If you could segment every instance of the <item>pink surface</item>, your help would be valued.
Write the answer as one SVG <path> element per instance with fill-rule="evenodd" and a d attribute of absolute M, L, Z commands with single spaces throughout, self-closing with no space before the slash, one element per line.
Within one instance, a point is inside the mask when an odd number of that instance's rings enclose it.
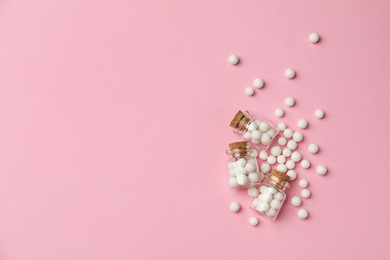
<path fill-rule="evenodd" d="M 369 1 L 286 1 L 126 1 L 5 0 L 0 3 L 0 260 L 123 259 L 251 259 L 390 259 L 390 223 L 388 158 L 389 139 L 390 1 Z M 287 202 L 276 223 L 262 218 L 259 228 L 248 225 L 250 198 L 243 192 L 230 190 L 227 186 L 224 151 L 228 142 L 238 140 L 227 125 L 237 109 L 246 109 L 275 123 L 274 109 L 283 105 L 285 96 L 295 96 L 298 106 L 286 109 L 285 121 L 293 127 L 301 116 L 310 120 L 310 128 L 305 131 L 304 147 L 313 142 L 320 144 L 321 154 L 305 156 L 315 165 L 322 162 L 330 168 L 326 177 L 315 175 L 313 166 L 308 172 L 298 168 L 300 176 L 309 179 L 313 197 L 303 203 L 311 214 L 305 222 L 297 218 L 295 209 Z M 256 77 L 263 77 L 268 84 L 251 98 L 244 95 L 244 89 Z M 283 78 L 285 67 L 295 67 L 299 77 L 292 81 Z M 229 211 L 229 203 L 234 200 L 241 202 L 244 208 L 237 216 Z M 243 61 L 236 67 L 227 64 L 227 56 L 232 53 L 238 54 Z M 312 114 L 317 107 L 325 108 L 328 117 L 322 121 L 316 120 Z M 321 44 L 313 45 L 306 38 L 314 30 L 322 35 Z M 295 182 L 288 194 L 297 194 L 299 190 Z"/>

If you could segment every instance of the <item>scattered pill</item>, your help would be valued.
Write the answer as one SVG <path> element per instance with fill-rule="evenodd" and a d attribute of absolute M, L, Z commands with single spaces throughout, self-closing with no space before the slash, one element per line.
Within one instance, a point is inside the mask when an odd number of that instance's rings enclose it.
<path fill-rule="evenodd" d="M 309 214 L 307 210 L 305 209 L 299 209 L 298 212 L 298 217 L 302 219 L 306 219 L 307 218 Z"/>
<path fill-rule="evenodd" d="M 286 173 L 287 171 L 287 166 L 284 164 L 278 164 L 277 166 L 277 170 L 283 173 Z"/>
<path fill-rule="evenodd" d="M 276 163 L 276 157 L 272 155 L 270 155 L 267 159 L 268 164 L 271 164 L 272 165 Z"/>
<path fill-rule="evenodd" d="M 259 221 L 257 217 L 250 217 L 249 220 L 249 224 L 253 226 L 257 226 L 259 223 Z"/>
<path fill-rule="evenodd" d="M 298 131 L 296 132 L 294 132 L 293 136 L 293 140 L 299 143 L 300 142 L 302 142 L 304 138 L 302 133 Z"/>
<path fill-rule="evenodd" d="M 272 208 L 276 210 L 280 208 L 281 207 L 281 203 L 280 200 L 276 199 L 273 199 L 270 203 L 271 208 Z"/>
<path fill-rule="evenodd" d="M 295 150 L 297 147 L 297 142 L 293 141 L 295 140 L 290 140 L 289 142 L 288 140 L 287 147 L 291 150 Z"/>
<path fill-rule="evenodd" d="M 303 190 L 302 188 L 301 195 L 303 198 L 309 198 L 311 195 L 311 191 L 309 189 L 305 188 Z"/>
<path fill-rule="evenodd" d="M 315 113 L 315 117 L 318 119 L 320 119 L 324 118 L 325 114 L 325 112 L 321 109 L 316 109 L 314 115 Z"/>
<path fill-rule="evenodd" d="M 255 95 L 254 94 L 254 89 L 251 87 L 247 87 L 245 90 L 245 94 L 249 96 Z"/>
<path fill-rule="evenodd" d="M 286 161 L 286 157 L 282 155 L 279 155 L 277 158 L 277 162 L 280 164 L 284 164 Z"/>
<path fill-rule="evenodd" d="M 252 187 L 248 188 L 247 192 L 250 197 L 255 198 L 259 195 L 259 189 L 255 187 Z"/>
<path fill-rule="evenodd" d="M 278 140 L 278 144 L 282 146 L 286 145 L 287 141 L 288 140 L 284 137 L 280 137 Z"/>
<path fill-rule="evenodd" d="M 268 153 L 265 151 L 261 151 L 259 154 L 259 158 L 263 160 L 267 160 L 268 156 Z"/>
<path fill-rule="evenodd" d="M 287 128 L 286 124 L 284 122 L 280 122 L 277 127 L 279 129 L 277 130 L 283 131 Z"/>
<path fill-rule="evenodd" d="M 320 37 L 318 33 L 313 32 L 313 33 L 310 34 L 309 37 L 310 42 L 314 43 L 318 43 L 320 41 Z"/>
<path fill-rule="evenodd" d="M 279 146 L 275 146 L 271 148 L 271 154 L 276 157 L 280 155 L 281 153 L 281 148 Z"/>
<path fill-rule="evenodd" d="M 292 151 L 288 148 L 284 148 L 282 152 L 282 154 L 286 157 L 290 157 L 292 153 Z"/>
<path fill-rule="evenodd" d="M 317 174 L 322 175 L 322 176 L 326 174 L 327 172 L 328 171 L 326 166 L 322 165 L 318 165 L 316 169 Z"/>
<path fill-rule="evenodd" d="M 271 168 L 269 164 L 267 163 L 262 163 L 260 167 L 260 169 L 262 173 L 266 173 L 270 172 Z"/>
<path fill-rule="evenodd" d="M 293 135 L 293 131 L 291 129 L 287 128 L 283 131 L 283 134 L 286 139 L 287 138 L 291 138 Z"/>
<path fill-rule="evenodd" d="M 301 168 L 302 166 L 305 170 L 306 169 L 310 168 L 311 164 L 308 160 L 302 160 L 301 163 Z"/>
<path fill-rule="evenodd" d="M 291 181 L 295 180 L 297 176 L 297 175 L 296 171 L 292 170 L 288 170 L 286 174 L 287 175 L 289 176 Z"/>
<path fill-rule="evenodd" d="M 294 162 L 298 162 L 300 161 L 302 157 L 300 153 L 296 151 L 295 151 L 291 154 L 291 158 Z"/>
<path fill-rule="evenodd" d="M 305 188 L 308 187 L 308 183 L 309 184 L 307 180 L 306 179 L 302 179 L 299 181 L 299 185 L 301 188 Z"/>
<path fill-rule="evenodd" d="M 283 109 L 279 108 L 278 107 L 275 111 L 275 115 L 280 118 L 281 117 L 285 116 L 284 115 L 284 113 Z"/>
<path fill-rule="evenodd" d="M 287 78 L 292 79 L 296 76 L 296 72 L 291 68 L 287 68 L 284 73 L 284 76 Z"/>
<path fill-rule="evenodd" d="M 274 198 L 280 200 L 278 201 L 282 201 L 284 197 L 284 196 L 281 192 L 277 192 L 274 196 Z"/>
<path fill-rule="evenodd" d="M 295 162 L 292 160 L 288 160 L 286 163 L 286 167 L 291 170 L 295 168 Z"/>
<path fill-rule="evenodd" d="M 301 198 L 297 196 L 293 196 L 291 199 L 291 204 L 296 207 L 299 207 L 300 206 L 302 202 Z"/>
<path fill-rule="evenodd" d="M 299 119 L 297 123 L 298 127 L 302 129 L 306 129 L 308 126 L 308 121 L 304 119 Z"/>
<path fill-rule="evenodd" d="M 237 65 L 239 62 L 239 57 L 236 55 L 230 55 L 228 59 L 229 63 L 233 65 Z"/>
<path fill-rule="evenodd" d="M 259 89 L 263 88 L 265 84 L 264 80 L 260 78 L 256 78 L 255 80 L 254 78 L 253 85 L 254 87 L 258 89 Z"/>
<path fill-rule="evenodd" d="M 295 104 L 295 99 L 291 97 L 287 97 L 285 100 L 285 104 L 290 107 L 294 106 Z"/>
<path fill-rule="evenodd" d="M 239 209 L 241 208 L 239 203 L 235 202 L 231 202 L 230 206 L 230 210 L 235 213 L 236 213 L 241 210 Z"/>
<path fill-rule="evenodd" d="M 319 149 L 319 148 L 317 144 L 310 144 L 308 147 L 308 151 L 313 154 L 314 154 L 318 153 Z"/>

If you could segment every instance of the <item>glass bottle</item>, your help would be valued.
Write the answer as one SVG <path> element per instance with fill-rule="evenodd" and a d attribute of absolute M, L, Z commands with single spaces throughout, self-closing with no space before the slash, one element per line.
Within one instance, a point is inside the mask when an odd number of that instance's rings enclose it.
<path fill-rule="evenodd" d="M 272 142 L 275 138 L 277 136 L 278 132 L 277 128 L 273 126 L 270 122 L 256 118 L 247 112 L 238 111 L 232 120 L 230 125 L 234 130 L 235 133 L 241 134 L 243 139 L 251 143 L 252 145 L 261 150 L 267 150 Z"/>
<path fill-rule="evenodd" d="M 270 174 L 267 175 L 264 182 L 260 187 L 260 193 L 258 197 L 253 200 L 251 208 L 257 212 L 266 216 L 274 220 L 278 217 L 277 216 L 281 209 L 286 198 L 285 190 L 290 187 L 289 181 L 290 177 L 284 173 L 278 171 L 273 169 Z"/>
<path fill-rule="evenodd" d="M 240 142 L 229 143 L 229 149 L 225 151 L 229 155 L 229 159 L 227 163 L 229 171 L 229 184 L 231 188 L 244 188 L 254 186 L 258 186 L 264 178 L 264 174 L 260 172 L 257 161 L 256 156 L 257 153 L 253 153 L 254 149 L 248 145 L 247 141 L 240 141 Z"/>

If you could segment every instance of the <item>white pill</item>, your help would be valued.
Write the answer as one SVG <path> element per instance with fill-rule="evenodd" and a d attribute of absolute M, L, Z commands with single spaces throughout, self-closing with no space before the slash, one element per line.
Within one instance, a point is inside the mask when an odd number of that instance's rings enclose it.
<path fill-rule="evenodd" d="M 275 115 L 280 118 L 281 117 L 285 116 L 284 115 L 284 110 L 280 108 L 277 108 L 275 111 Z"/>
<path fill-rule="evenodd" d="M 247 131 L 249 132 L 245 132 L 243 135 L 243 139 L 246 140 L 250 140 L 252 138 L 251 133 L 252 132 Z"/>
<path fill-rule="evenodd" d="M 269 164 L 267 163 L 262 163 L 260 167 L 260 169 L 262 173 L 266 173 L 270 172 L 271 168 Z"/>
<path fill-rule="evenodd" d="M 261 139 L 261 135 L 262 135 L 260 131 L 258 130 L 256 130 L 251 133 L 251 138 L 254 139 L 260 140 Z"/>
<path fill-rule="evenodd" d="M 259 223 L 259 221 L 257 217 L 250 217 L 249 220 L 249 224 L 253 226 L 257 226 Z"/>
<path fill-rule="evenodd" d="M 284 122 L 280 122 L 277 127 L 279 129 L 277 130 L 284 131 L 287 127 L 287 126 Z"/>
<path fill-rule="evenodd" d="M 309 189 L 305 188 L 306 189 L 302 189 L 301 194 L 302 197 L 305 198 L 309 198 L 311 195 L 311 191 Z"/>
<path fill-rule="evenodd" d="M 291 181 L 295 180 L 297 176 L 297 175 L 296 171 L 292 170 L 288 170 L 286 174 L 287 175 L 289 176 Z"/>
<path fill-rule="evenodd" d="M 300 161 L 302 157 L 300 153 L 296 151 L 295 151 L 291 154 L 291 158 L 294 162 L 298 162 Z"/>
<path fill-rule="evenodd" d="M 287 138 L 291 138 L 293 136 L 293 132 L 290 128 L 286 128 L 283 132 L 284 137 Z"/>
<path fill-rule="evenodd" d="M 308 147 L 308 151 L 311 153 L 315 154 L 318 153 L 319 149 L 318 145 L 316 144 L 310 144 Z"/>
<path fill-rule="evenodd" d="M 239 158 L 241 159 L 237 160 L 237 166 L 239 166 L 244 167 L 246 164 L 246 160 L 243 158 Z"/>
<path fill-rule="evenodd" d="M 266 193 L 262 194 L 261 201 L 263 202 L 270 203 L 268 202 L 272 201 L 273 197 L 271 193 L 268 193 L 268 190 Z"/>
<path fill-rule="evenodd" d="M 264 212 L 263 213 L 268 211 L 270 209 L 270 205 L 266 202 L 261 202 L 257 208 L 260 212 Z"/>
<path fill-rule="evenodd" d="M 307 210 L 305 209 L 299 209 L 298 212 L 298 217 L 302 219 L 306 219 L 307 218 L 309 214 Z"/>
<path fill-rule="evenodd" d="M 276 210 L 272 208 L 270 208 L 266 213 L 266 215 L 272 218 L 276 215 Z"/>
<path fill-rule="evenodd" d="M 256 78 L 255 80 L 254 78 L 253 85 L 254 87 L 259 89 L 263 88 L 265 84 L 264 80 L 260 78 Z"/>
<path fill-rule="evenodd" d="M 264 185 L 261 185 L 259 189 L 262 194 L 267 193 L 268 189 L 268 187 Z"/>
<path fill-rule="evenodd" d="M 276 157 L 272 155 L 270 155 L 267 159 L 267 163 L 272 165 L 276 163 Z"/>
<path fill-rule="evenodd" d="M 320 41 L 320 37 L 318 33 L 313 32 L 313 33 L 310 34 L 309 37 L 310 42 L 314 43 L 318 43 Z"/>
<path fill-rule="evenodd" d="M 261 122 L 261 120 L 257 119 L 255 119 L 254 122 L 255 122 L 257 126 L 259 126 Z"/>
<path fill-rule="evenodd" d="M 271 148 L 271 154 L 275 156 L 279 156 L 281 153 L 281 148 L 279 146 L 275 146 Z"/>
<path fill-rule="evenodd" d="M 276 199 L 275 199 L 271 201 L 270 204 L 271 208 L 275 209 L 276 210 L 280 208 L 281 204 L 280 200 Z"/>
<path fill-rule="evenodd" d="M 308 160 L 302 160 L 301 163 L 301 168 L 302 166 L 305 170 L 306 169 L 310 168 L 311 164 Z"/>
<path fill-rule="evenodd" d="M 276 188 L 272 187 L 268 187 L 268 190 L 267 191 L 271 194 L 276 194 L 278 192 Z"/>
<path fill-rule="evenodd" d="M 254 144 L 260 144 L 261 142 L 261 140 L 257 139 L 253 139 L 252 137 L 251 142 Z"/>
<path fill-rule="evenodd" d="M 275 134 L 275 130 L 273 129 L 269 129 L 266 133 L 272 138 Z"/>
<path fill-rule="evenodd" d="M 230 210 L 235 213 L 238 213 L 236 212 L 240 211 L 241 206 L 240 205 L 239 203 L 235 202 L 231 202 L 230 206 Z"/>
<path fill-rule="evenodd" d="M 260 201 L 258 198 L 255 198 L 252 202 L 252 208 L 256 208 Z"/>
<path fill-rule="evenodd" d="M 297 123 L 298 127 L 302 129 L 306 129 L 308 126 L 308 121 L 304 119 L 299 119 Z"/>
<path fill-rule="evenodd" d="M 296 76 L 296 72 L 291 68 L 287 68 L 284 73 L 284 76 L 287 78 L 292 79 Z"/>
<path fill-rule="evenodd" d="M 284 164 L 278 164 L 277 169 L 279 171 L 283 173 L 286 173 L 287 171 L 287 166 Z"/>
<path fill-rule="evenodd" d="M 245 90 L 245 94 L 249 96 L 250 96 L 254 95 L 254 91 L 255 92 L 253 88 L 251 87 L 247 87 Z"/>
<path fill-rule="evenodd" d="M 308 187 L 308 183 L 309 184 L 307 180 L 306 179 L 302 179 L 299 181 L 299 185 L 301 188 L 305 188 Z"/>
<path fill-rule="evenodd" d="M 282 155 L 279 155 L 277 158 L 277 162 L 281 164 L 284 164 L 286 161 L 286 157 Z"/>
<path fill-rule="evenodd" d="M 322 176 L 326 174 L 327 172 L 328 171 L 326 166 L 322 165 L 318 165 L 316 169 L 317 174 L 322 175 Z"/>
<path fill-rule="evenodd" d="M 285 104 L 290 107 L 294 106 L 295 104 L 295 99 L 291 97 L 287 97 L 285 100 Z"/>
<path fill-rule="evenodd" d="M 278 144 L 282 146 L 286 145 L 287 141 L 288 140 L 284 137 L 280 137 L 278 140 Z"/>
<path fill-rule="evenodd" d="M 252 172 L 248 174 L 248 178 L 250 183 L 255 183 L 259 182 L 259 174 L 255 172 Z"/>
<path fill-rule="evenodd" d="M 270 143 L 271 137 L 267 134 L 266 133 L 262 135 L 261 138 L 261 143 L 264 145 L 268 145 Z"/>
<path fill-rule="evenodd" d="M 302 142 L 304 138 L 302 133 L 298 131 L 296 132 L 294 132 L 293 136 L 293 140 L 297 142 Z"/>
<path fill-rule="evenodd" d="M 236 55 L 230 55 L 228 59 L 229 63 L 233 65 L 237 65 L 239 62 L 239 57 Z"/>
<path fill-rule="evenodd" d="M 254 149 L 252 149 L 251 151 L 250 149 L 249 155 L 254 158 L 256 158 L 258 155 L 258 151 Z"/>
<path fill-rule="evenodd" d="M 297 142 L 293 141 L 295 140 L 290 140 L 289 142 L 288 140 L 287 147 L 291 150 L 295 150 L 297 147 Z"/>
<path fill-rule="evenodd" d="M 259 181 L 262 181 L 263 180 L 265 176 L 263 172 L 259 172 L 258 175 L 259 177 Z"/>
<path fill-rule="evenodd" d="M 291 204 L 296 207 L 300 206 L 302 202 L 301 198 L 297 196 L 293 196 L 291 199 Z"/>
<path fill-rule="evenodd" d="M 246 185 L 250 182 L 249 181 L 248 177 L 245 174 L 241 174 L 237 176 L 237 183 L 240 185 Z"/>
<path fill-rule="evenodd" d="M 236 172 L 234 168 L 230 169 L 229 168 L 229 173 L 231 177 L 236 177 Z"/>
<path fill-rule="evenodd" d="M 238 185 L 237 178 L 235 177 L 230 177 L 229 180 L 229 184 L 231 188 L 235 188 L 239 186 Z"/>
<path fill-rule="evenodd" d="M 280 192 L 278 192 L 274 195 L 274 199 L 276 199 L 280 201 L 282 201 L 284 199 L 284 195 Z"/>
<path fill-rule="evenodd" d="M 249 172 L 255 172 L 256 170 L 256 166 L 254 162 L 248 162 L 245 167 L 246 171 Z"/>
<path fill-rule="evenodd" d="M 259 158 L 263 160 L 267 160 L 268 156 L 268 153 L 265 151 L 261 151 L 259 154 Z"/>
<path fill-rule="evenodd" d="M 282 154 L 286 157 L 287 157 L 291 156 L 292 152 L 289 148 L 284 148 Z"/>
<path fill-rule="evenodd" d="M 266 122 L 262 121 L 259 125 L 259 129 L 264 132 L 268 131 L 270 129 L 270 125 Z"/>
<path fill-rule="evenodd" d="M 295 168 L 295 162 L 292 160 L 288 160 L 286 163 L 287 168 L 290 169 L 290 170 Z"/>
<path fill-rule="evenodd" d="M 325 114 L 325 112 L 321 109 L 316 109 L 314 115 L 315 113 L 315 117 L 318 119 L 320 119 L 324 118 Z"/>
<path fill-rule="evenodd" d="M 248 188 L 247 192 L 250 197 L 255 198 L 259 195 L 259 189 L 255 187 L 252 187 Z"/>

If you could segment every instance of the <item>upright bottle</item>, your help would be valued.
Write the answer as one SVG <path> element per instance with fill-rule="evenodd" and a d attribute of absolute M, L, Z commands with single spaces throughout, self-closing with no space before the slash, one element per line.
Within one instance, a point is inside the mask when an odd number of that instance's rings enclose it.
<path fill-rule="evenodd" d="M 264 178 L 264 174 L 259 171 L 257 160 L 254 151 L 254 149 L 250 147 L 246 141 L 240 141 L 240 142 L 229 143 L 229 148 L 226 152 L 229 156 L 228 164 L 229 174 L 229 184 L 231 188 L 244 188 L 259 185 Z"/>
<path fill-rule="evenodd" d="M 248 141 L 257 148 L 261 150 L 267 150 L 271 143 L 278 133 L 278 130 L 270 123 L 264 120 L 258 119 L 251 115 L 247 111 L 244 113 L 239 110 L 232 120 L 230 125 L 234 130 L 234 132 L 240 134 L 244 140 Z"/>
<path fill-rule="evenodd" d="M 283 173 L 276 170 L 272 170 L 270 174 L 267 175 L 264 182 L 260 187 L 260 193 L 258 198 L 254 199 L 252 203 L 251 209 L 272 219 L 275 220 L 282 207 L 285 200 L 286 196 L 285 190 L 291 186 L 288 182 L 291 178 L 289 176 Z"/>

